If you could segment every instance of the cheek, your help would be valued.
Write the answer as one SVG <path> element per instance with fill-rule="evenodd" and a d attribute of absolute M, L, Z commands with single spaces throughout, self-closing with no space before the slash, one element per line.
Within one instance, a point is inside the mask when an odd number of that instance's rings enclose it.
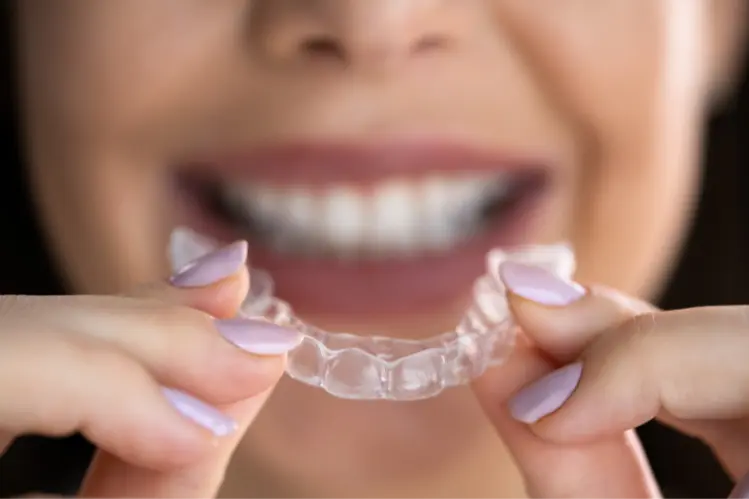
<path fill-rule="evenodd" d="M 64 126 L 70 131 L 69 137 L 90 143 L 138 133 L 138 145 L 147 144 L 149 136 L 162 134 L 167 127 L 160 120 L 195 100 L 195 95 L 204 91 L 219 55 L 228 53 L 227 44 L 238 44 L 241 33 L 237 11 L 243 5 L 240 1 L 207 2 L 203 0 L 184 0 L 100 2 L 88 0 L 60 0 L 51 8 L 42 0 L 31 0 L 20 4 L 22 60 L 26 62 L 25 83 L 31 106 L 47 119 Z"/>
<path fill-rule="evenodd" d="M 686 227 L 697 182 L 697 166 L 704 101 L 704 61 L 705 3 L 674 0 L 612 0 L 592 9 L 590 2 L 560 2 L 542 12 L 519 0 L 511 0 L 505 5 L 524 49 L 531 55 L 545 81 L 555 82 L 552 92 L 565 113 L 573 118 L 585 157 L 575 201 L 576 209 L 573 237 L 580 259 L 580 279 L 605 283 L 638 295 L 650 296 L 660 284 Z"/>
<path fill-rule="evenodd" d="M 210 2 L 203 0 L 184 0 L 100 2 L 93 0 L 59 0 L 50 4 L 41 0 L 20 2 L 19 15 L 23 103 L 34 186 L 44 220 L 62 258 L 61 267 L 70 271 L 73 288 L 85 292 L 118 292 L 138 282 L 163 275 L 164 214 L 171 210 L 162 166 L 169 155 L 184 112 L 192 112 L 190 105 L 206 101 L 194 95 L 205 92 L 205 81 L 218 54 L 226 53 L 225 44 L 234 42 L 232 28 L 242 1 Z M 111 258 L 89 258 L 92 249 Z"/>

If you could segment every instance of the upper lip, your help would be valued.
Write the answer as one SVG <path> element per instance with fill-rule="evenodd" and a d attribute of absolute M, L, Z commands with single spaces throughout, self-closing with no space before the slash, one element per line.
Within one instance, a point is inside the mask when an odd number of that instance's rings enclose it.
<path fill-rule="evenodd" d="M 245 152 L 224 155 L 220 160 L 202 161 L 198 163 L 221 175 L 226 175 L 236 181 L 238 177 L 270 184 L 318 185 L 335 183 L 340 184 L 370 184 L 389 178 L 401 178 L 418 177 L 431 174 L 459 175 L 468 173 L 535 172 L 546 169 L 548 165 L 542 160 L 502 154 L 462 144 L 439 140 L 378 143 L 336 143 L 302 142 L 288 144 L 259 146 Z"/>

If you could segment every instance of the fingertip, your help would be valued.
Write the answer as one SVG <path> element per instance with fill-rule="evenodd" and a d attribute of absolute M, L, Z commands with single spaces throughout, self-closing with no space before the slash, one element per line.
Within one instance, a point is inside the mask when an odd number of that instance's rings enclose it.
<path fill-rule="evenodd" d="M 575 282 L 560 277 L 544 268 L 517 262 L 508 261 L 500 264 L 499 273 L 500 278 L 513 296 L 547 307 L 563 307 L 575 302 L 585 295 L 585 288 Z"/>
<path fill-rule="evenodd" d="M 235 432 L 238 427 L 236 421 L 224 414 L 216 408 L 185 392 L 171 388 L 163 387 L 161 390 L 163 396 L 178 413 L 183 417 L 199 426 L 203 429 L 212 433 L 214 437 L 221 438 L 229 435 Z"/>
<path fill-rule="evenodd" d="M 214 317 L 221 319 L 227 319 L 236 316 L 237 312 L 241 306 L 249 291 L 249 273 L 245 267 L 233 275 L 210 287 L 201 289 L 195 294 L 195 301 L 189 305 L 207 312 Z"/>
<path fill-rule="evenodd" d="M 508 428 L 519 428 L 523 426 L 518 424 L 510 414 L 508 405 L 513 396 L 523 387 L 552 371 L 554 367 L 548 359 L 538 355 L 534 348 L 523 347 L 515 349 L 509 359 L 500 366 L 489 369 L 481 376 L 473 381 L 471 385 L 476 398 L 488 419 L 497 429 L 501 433 Z"/>
<path fill-rule="evenodd" d="M 213 448 L 217 439 L 215 433 L 168 408 L 162 412 L 151 412 L 138 418 L 132 418 L 129 423 L 118 418 L 107 425 L 93 425 L 83 430 L 83 434 L 90 440 L 97 443 L 99 448 L 114 456 L 119 460 L 132 466 L 159 472 L 163 472 L 181 468 L 199 461 Z M 112 426 L 121 426 L 117 431 L 112 431 Z"/>
<path fill-rule="evenodd" d="M 139 452 L 131 459 L 124 459 L 131 464 L 159 471 L 178 469 L 192 464 L 203 458 L 223 440 L 236 432 L 239 427 L 235 420 L 218 409 L 183 391 L 168 387 L 160 387 L 158 391 L 161 398 L 163 411 L 160 416 L 152 415 L 150 420 L 155 424 L 146 431 L 134 432 L 134 449 Z"/>
<path fill-rule="evenodd" d="M 584 286 L 577 284 L 577 288 L 582 292 L 579 298 L 565 305 L 549 305 L 532 300 L 511 291 L 508 295 L 508 302 L 516 322 L 537 345 L 540 349 L 553 357 L 559 362 L 566 363 L 578 357 L 581 353 L 601 332 L 618 326 L 637 315 L 655 309 L 650 305 L 603 286 L 595 285 Z"/>
<path fill-rule="evenodd" d="M 585 408 L 587 401 L 585 396 L 587 381 L 583 379 L 584 366 L 582 362 L 574 362 L 551 372 L 518 391 L 508 402 L 508 412 L 514 420 L 527 426 L 532 432 L 545 441 L 563 445 L 587 443 L 601 437 L 597 424 L 591 422 L 588 416 L 596 417 L 596 413 Z"/>
<path fill-rule="evenodd" d="M 217 408 L 186 392 L 171 387 L 159 386 L 144 376 L 123 386 L 120 392 L 108 394 L 109 400 L 100 400 L 93 409 L 97 412 L 82 427 L 83 433 L 100 447 L 130 465 L 158 471 L 166 471 L 189 465 L 201 459 L 215 446 L 215 442 L 233 434 L 239 428 L 236 422 Z M 118 403 L 116 410 L 108 407 Z"/>
<path fill-rule="evenodd" d="M 212 285 L 237 273 L 245 266 L 248 256 L 249 246 L 246 241 L 239 240 L 205 255 L 189 263 L 175 273 L 170 280 L 171 284 L 179 288 L 198 288 Z"/>
<path fill-rule="evenodd" d="M 250 282 L 249 271 L 244 265 L 234 273 L 214 283 L 202 287 L 182 288 L 175 286 L 170 286 L 171 296 L 168 301 L 203 311 L 216 318 L 223 319 L 235 317 L 249 291 Z"/>
<path fill-rule="evenodd" d="M 638 372 L 633 374 L 620 359 L 597 356 L 584 356 L 582 360 L 565 365 L 532 383 L 516 393 L 508 405 L 511 414 L 514 419 L 529 426 L 533 433 L 545 440 L 557 444 L 585 444 L 615 436 L 632 429 L 655 417 L 658 411 L 657 391 L 651 386 L 643 386 Z"/>
<path fill-rule="evenodd" d="M 235 358 L 229 361 L 226 366 L 219 367 L 220 372 L 216 372 L 216 377 L 221 379 L 222 385 L 213 387 L 210 397 L 211 403 L 221 406 L 254 397 L 263 392 L 274 388 L 282 377 L 285 369 L 285 357 L 279 356 L 253 356 L 250 360 L 246 354 L 242 354 L 243 359 Z"/>
<path fill-rule="evenodd" d="M 534 424 L 560 409 L 576 390 L 582 375 L 583 365 L 580 361 L 563 367 L 550 373 L 520 390 L 509 401 L 508 406 L 510 413 L 515 420 L 527 424 Z"/>

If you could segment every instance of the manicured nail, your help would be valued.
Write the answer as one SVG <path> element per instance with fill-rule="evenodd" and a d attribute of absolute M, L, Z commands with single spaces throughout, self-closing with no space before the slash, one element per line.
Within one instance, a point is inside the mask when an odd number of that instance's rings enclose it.
<path fill-rule="evenodd" d="M 729 499 L 749 499 L 749 473 L 747 473 L 742 479 L 737 482 L 730 495 L 729 494 Z"/>
<path fill-rule="evenodd" d="M 534 423 L 559 409 L 568 399 L 576 389 L 582 374 L 582 363 L 574 363 L 561 368 L 551 373 L 523 389 L 510 400 L 509 407 L 512 417 L 519 421 L 529 424 Z"/>
<path fill-rule="evenodd" d="M 500 265 L 499 273 L 502 280 L 512 293 L 527 299 L 544 305 L 555 306 L 566 306 L 585 296 L 585 289 L 576 283 L 562 279 L 545 269 L 515 262 L 506 262 Z"/>
<path fill-rule="evenodd" d="M 191 262 L 181 269 L 171 280 L 172 284 L 179 287 L 199 287 L 211 285 L 230 276 L 239 270 L 246 263 L 248 251 L 248 244 L 244 241 L 238 241 L 208 254 Z"/>
<path fill-rule="evenodd" d="M 222 437 L 233 433 L 237 428 L 237 423 L 232 419 L 225 415 L 217 409 L 203 402 L 184 392 L 170 388 L 161 388 L 164 395 L 177 411 L 190 420 L 212 432 L 218 437 Z"/>
<path fill-rule="evenodd" d="M 269 322 L 247 319 L 216 320 L 216 327 L 225 339 L 243 350 L 256 355 L 274 356 L 284 354 L 297 347 L 302 340 L 302 335 L 297 331 L 279 326 Z"/>

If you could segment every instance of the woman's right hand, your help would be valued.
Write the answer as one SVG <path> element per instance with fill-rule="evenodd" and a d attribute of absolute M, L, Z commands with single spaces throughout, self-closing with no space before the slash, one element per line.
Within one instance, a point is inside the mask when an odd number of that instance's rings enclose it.
<path fill-rule="evenodd" d="M 248 289 L 249 276 L 245 266 L 247 244 L 235 243 L 195 261 L 166 284 L 147 286 L 127 296 L 0 297 L 0 452 L 4 451 L 14 438 L 29 433 L 58 437 L 80 431 L 100 449 L 81 492 L 85 496 L 152 497 L 209 497 L 216 493 L 233 450 L 283 372 L 285 353 L 299 344 L 299 333 L 261 322 L 233 319 Z"/>

